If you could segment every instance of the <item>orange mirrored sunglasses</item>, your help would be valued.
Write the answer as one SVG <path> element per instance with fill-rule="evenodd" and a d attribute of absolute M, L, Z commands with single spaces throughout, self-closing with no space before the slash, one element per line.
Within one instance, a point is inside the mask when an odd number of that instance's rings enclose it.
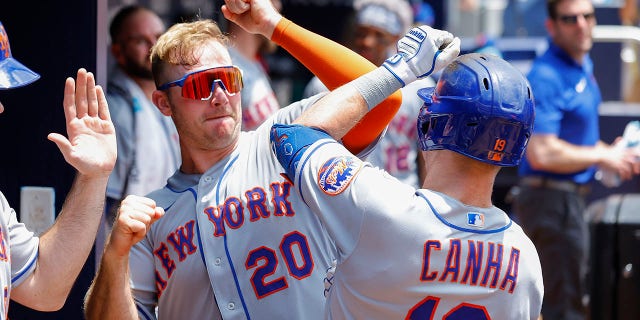
<path fill-rule="evenodd" d="M 198 100 L 207 100 L 212 97 L 216 82 L 228 95 L 234 95 L 240 92 L 243 86 L 242 73 L 238 67 L 234 66 L 221 66 L 197 71 L 189 73 L 180 79 L 163 84 L 158 87 L 159 90 L 165 90 L 171 87 L 177 86 L 182 88 L 181 94 L 183 98 Z"/>

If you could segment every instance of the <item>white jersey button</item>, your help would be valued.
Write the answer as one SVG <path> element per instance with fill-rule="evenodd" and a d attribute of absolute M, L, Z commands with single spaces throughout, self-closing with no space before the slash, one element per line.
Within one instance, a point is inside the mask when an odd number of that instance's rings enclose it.
<path fill-rule="evenodd" d="M 231 303 L 228 303 L 227 308 L 230 310 L 234 310 L 235 308 L 235 304 L 233 302 L 229 302 Z"/>

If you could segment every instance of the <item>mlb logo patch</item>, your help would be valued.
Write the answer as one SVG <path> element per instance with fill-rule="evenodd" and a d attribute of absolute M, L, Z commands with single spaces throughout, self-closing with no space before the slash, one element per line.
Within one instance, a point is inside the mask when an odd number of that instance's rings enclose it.
<path fill-rule="evenodd" d="M 478 227 L 479 228 L 483 228 L 485 225 L 485 219 L 484 214 L 480 213 L 472 212 L 468 212 L 467 215 L 467 224 L 470 226 Z"/>

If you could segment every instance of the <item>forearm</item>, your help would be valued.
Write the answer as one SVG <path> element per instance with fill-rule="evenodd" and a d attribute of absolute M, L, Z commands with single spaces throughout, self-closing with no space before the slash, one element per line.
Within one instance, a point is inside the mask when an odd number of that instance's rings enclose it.
<path fill-rule="evenodd" d="M 554 137 L 547 137 L 543 139 L 536 137 L 532 137 L 528 148 L 527 155 L 529 161 L 534 169 L 560 174 L 568 174 L 584 170 L 599 163 L 604 157 L 603 152 L 605 152 L 603 145 L 591 146 L 583 146 L 575 145 L 561 139 Z"/>
<path fill-rule="evenodd" d="M 377 68 L 371 62 L 345 47 L 299 26 L 284 18 L 278 23 L 271 39 L 290 53 L 321 80 L 330 91 Z M 343 143 L 351 152 L 356 153 L 360 152 L 376 139 L 395 115 L 402 101 L 402 96 L 399 90 L 386 98 L 374 109 L 365 116 L 349 131 L 343 136 Z"/>
<path fill-rule="evenodd" d="M 327 132 L 336 140 L 340 140 L 368 113 L 380 107 L 379 103 L 395 91 L 401 87 L 401 83 L 384 67 L 380 67 L 368 73 L 329 93 L 319 100 L 304 113 L 296 122 L 296 123 L 319 128 Z"/>
<path fill-rule="evenodd" d="M 577 172 L 584 170 L 593 165 L 597 162 L 592 157 L 582 158 L 576 153 L 565 150 L 563 154 L 567 155 L 564 157 L 559 154 L 554 155 L 550 155 L 542 164 L 538 170 L 546 171 L 558 174 L 569 174 Z M 569 155 L 574 154 L 574 157 Z"/>
<path fill-rule="evenodd" d="M 123 256 L 116 254 L 107 248 L 102 258 L 100 267 L 96 276 L 85 298 L 85 309 L 84 311 L 86 319 L 116 319 L 121 320 L 134 319 L 138 319 L 138 315 L 132 295 L 129 281 L 130 277 L 128 264 L 129 264 L 128 256 Z"/>
<path fill-rule="evenodd" d="M 94 178 L 78 175 L 71 188 L 55 223 L 49 230 L 40 237 L 37 266 L 33 274 L 12 292 L 12 299 L 37 310 L 56 310 L 63 306 L 69 293 L 93 246 L 104 208 L 105 191 L 108 177 Z"/>
<path fill-rule="evenodd" d="M 338 141 L 346 134 L 349 129 L 353 128 L 360 119 L 365 115 L 367 110 L 365 101 L 355 88 L 347 85 L 334 90 L 320 99 L 303 113 L 293 123 L 321 129 L 326 132 Z M 340 113 L 340 117 L 334 117 L 334 113 Z"/>

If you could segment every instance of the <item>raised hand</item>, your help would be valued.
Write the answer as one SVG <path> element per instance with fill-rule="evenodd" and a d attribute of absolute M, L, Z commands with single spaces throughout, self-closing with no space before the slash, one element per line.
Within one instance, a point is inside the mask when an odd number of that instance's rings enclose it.
<path fill-rule="evenodd" d="M 107 102 L 101 86 L 96 86 L 93 74 L 82 68 L 77 71 L 77 81 L 70 77 L 66 79 L 63 104 L 64 108 L 68 138 L 58 133 L 50 133 L 47 138 L 57 144 L 66 161 L 76 169 L 82 175 L 90 177 L 108 177 L 113 169 L 117 156 L 115 130 L 110 118 Z"/>
<path fill-rule="evenodd" d="M 403 38 L 399 40 L 397 45 L 398 53 L 385 61 L 383 66 L 395 75 L 398 80 L 402 82 L 404 86 L 420 78 L 424 78 L 435 72 L 438 72 L 455 59 L 460 54 L 460 39 L 446 31 L 435 29 L 425 25 L 411 29 Z"/>
<path fill-rule="evenodd" d="M 241 14 L 249 10 L 250 8 L 249 0 L 248 1 L 242 0 L 225 0 L 225 5 L 224 5 L 228 10 L 229 11 L 235 14 Z"/>
<path fill-rule="evenodd" d="M 270 40 L 277 23 L 283 18 L 270 0 L 225 0 L 225 4 L 221 7 L 224 17 L 240 26 L 246 31 L 253 34 L 261 34 Z"/>

